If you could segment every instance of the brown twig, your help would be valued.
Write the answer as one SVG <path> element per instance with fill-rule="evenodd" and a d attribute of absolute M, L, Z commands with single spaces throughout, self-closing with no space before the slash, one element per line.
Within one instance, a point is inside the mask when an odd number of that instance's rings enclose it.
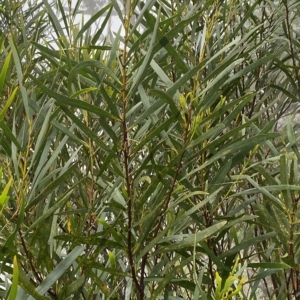
<path fill-rule="evenodd" d="M 132 211 L 132 176 L 130 166 L 129 167 L 131 158 L 128 132 L 126 115 L 128 98 L 127 97 L 127 72 L 126 68 L 127 60 L 127 47 L 129 39 L 129 32 L 131 13 L 131 1 L 129 1 L 129 7 L 124 6 L 125 11 L 127 9 L 129 10 L 125 13 L 125 22 L 124 27 L 125 31 L 125 35 L 123 52 L 121 57 L 122 65 L 122 94 L 123 106 L 122 117 L 121 124 L 122 122 L 123 144 L 123 148 L 122 150 L 124 158 L 125 179 L 126 183 L 127 201 L 128 228 L 127 235 L 127 247 L 128 259 L 130 267 L 132 278 L 135 286 L 139 293 L 140 300 L 144 299 L 144 286 L 141 286 L 137 278 L 136 270 L 134 265 L 132 249 L 132 218 L 133 220 Z"/>

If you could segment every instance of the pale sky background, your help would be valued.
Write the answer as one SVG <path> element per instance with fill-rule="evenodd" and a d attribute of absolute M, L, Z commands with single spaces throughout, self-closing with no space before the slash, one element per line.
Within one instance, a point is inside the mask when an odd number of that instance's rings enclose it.
<path fill-rule="evenodd" d="M 83 22 L 81 21 L 84 19 L 84 24 L 85 23 L 89 20 L 91 16 L 98 12 L 98 11 L 109 3 L 110 3 L 110 0 L 82 0 L 81 5 L 84 16 L 84 18 L 82 18 L 82 14 L 78 14 L 74 22 L 79 24 Z M 122 25 L 122 24 L 115 10 L 114 9 L 111 17 L 103 33 L 103 38 L 108 35 L 108 29 L 113 35 L 113 33 L 118 31 Z M 101 22 L 105 19 L 102 17 L 98 19 L 97 20 L 96 24 L 91 28 L 95 30 L 97 26 L 101 26 Z M 63 4 L 66 9 L 66 14 L 68 11 L 68 0 L 63 0 Z M 87 9 L 85 4 L 89 2 L 90 1 L 89 5 L 90 3 L 95 4 L 93 3 L 97 4 L 91 6 L 95 9 L 88 8 Z M 75 6 L 77 1 L 73 0 L 71 0 L 72 6 L 73 7 Z M 122 1 L 118 0 L 119 5 L 122 10 L 123 6 Z M 83 26 L 79 26 L 80 29 Z"/>
<path fill-rule="evenodd" d="M 77 15 L 75 19 L 74 24 L 81 24 L 83 19 L 85 24 L 90 18 L 102 8 L 111 2 L 111 0 L 82 0 L 81 2 L 80 11 Z M 110 19 L 107 24 L 106 28 L 104 30 L 102 38 L 108 35 L 108 28 L 113 35 L 113 32 L 118 32 L 122 24 L 115 10 L 113 9 L 112 15 Z M 57 0 L 37 0 L 38 3 L 42 2 L 52 4 L 52 8 L 56 14 L 56 15 L 59 20 L 61 19 L 61 15 L 58 10 L 56 10 L 57 4 L 56 6 Z M 104 19 L 105 15 L 104 17 L 98 18 L 94 26 L 92 26 L 92 30 L 96 30 L 97 26 L 101 26 L 101 23 Z M 65 8 L 65 14 L 67 15 L 69 10 L 68 5 L 68 0 L 62 0 L 63 7 Z M 86 8 L 85 3 L 96 3 L 96 5 L 93 5 L 94 9 L 93 10 Z M 78 0 L 71 0 L 71 8 L 74 8 Z M 123 2 L 119 0 L 116 0 L 119 4 L 120 9 L 123 11 Z M 24 6 L 25 9 L 29 7 L 27 2 Z M 62 21 L 61 25 L 64 29 L 64 24 Z M 82 27 L 82 25 L 79 25 L 79 31 Z M 33 4 L 35 1 L 33 0 L 32 6 Z M 122 30 L 121 33 L 122 35 Z"/>

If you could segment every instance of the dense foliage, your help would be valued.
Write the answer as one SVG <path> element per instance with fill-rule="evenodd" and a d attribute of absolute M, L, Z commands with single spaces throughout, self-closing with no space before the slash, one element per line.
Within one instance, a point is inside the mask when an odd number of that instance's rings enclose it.
<path fill-rule="evenodd" d="M 174 299 L 300 299 L 299 175 L 298 124 L 293 121 L 297 113 L 300 89 L 299 59 L 300 3 L 296 0 L 271 1 L 265 0 L 159 0 L 103 1 L 92 16 L 82 15 L 82 9 L 93 2 L 64 3 L 60 0 L 52 4 L 45 0 L 35 3 L 18 0 L 0 0 L 0 205 L 1 209 L 0 258 L 0 296 L 4 299 Z M 119 31 L 111 32 L 112 14 L 122 25 Z"/>

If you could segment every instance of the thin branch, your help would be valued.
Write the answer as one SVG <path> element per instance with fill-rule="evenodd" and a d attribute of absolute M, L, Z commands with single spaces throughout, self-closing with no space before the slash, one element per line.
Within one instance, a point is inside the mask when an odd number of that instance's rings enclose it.
<path fill-rule="evenodd" d="M 127 205 L 128 224 L 127 239 L 127 246 L 128 258 L 130 266 L 132 278 L 135 285 L 139 293 L 139 296 L 141 300 L 144 298 L 144 286 L 141 286 L 138 280 L 135 268 L 133 259 L 132 246 L 132 222 L 133 218 L 132 213 L 132 177 L 130 165 L 131 156 L 130 151 L 129 140 L 126 115 L 127 111 L 127 104 L 128 100 L 127 95 L 127 72 L 126 68 L 127 62 L 127 47 L 129 39 L 129 33 L 131 13 L 131 1 L 129 1 L 129 6 L 127 12 L 125 8 L 126 4 L 124 2 L 125 18 L 124 26 L 125 28 L 125 35 L 124 46 L 122 56 L 122 98 L 123 102 L 122 121 L 123 143 L 123 148 L 125 175 L 127 198 L 128 198 Z"/>

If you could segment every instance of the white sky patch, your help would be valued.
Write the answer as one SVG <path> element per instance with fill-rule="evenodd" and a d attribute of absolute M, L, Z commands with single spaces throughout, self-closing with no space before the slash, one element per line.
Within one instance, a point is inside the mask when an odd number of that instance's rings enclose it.
<path fill-rule="evenodd" d="M 79 29 L 90 20 L 90 18 L 107 5 L 112 2 L 109 0 L 82 0 L 80 8 L 81 8 L 80 12 L 77 15 L 73 21 L 79 26 Z M 115 8 L 114 10 L 113 8 L 110 19 L 108 20 L 107 24 L 102 33 L 101 38 L 106 38 L 110 37 L 113 38 L 118 31 L 122 28 L 122 23 Z M 100 28 L 105 19 L 107 13 L 106 11 L 102 17 L 98 18 L 95 22 L 91 27 L 91 33 L 93 34 L 96 30 Z M 68 0 L 63 1 L 63 6 L 67 15 L 69 12 Z M 123 14 L 124 9 L 124 5 L 123 5 L 122 1 L 116 1 L 119 5 L 120 10 Z M 74 9 L 77 1 L 73 0 L 69 0 L 71 1 L 71 10 Z M 124 33 L 124 29 L 121 29 L 121 35 L 125 34 Z M 94 6 L 91 5 L 93 2 Z"/>
<path fill-rule="evenodd" d="M 111 2 L 110 0 L 82 0 L 79 11 L 73 20 L 73 24 L 78 25 L 79 31 L 83 25 L 87 23 L 90 19 L 96 13 Z M 117 32 L 119 31 L 122 26 L 122 23 L 115 9 L 112 10 L 111 16 L 107 23 L 106 27 L 104 29 L 101 38 L 114 37 Z M 57 18 L 60 22 L 60 24 L 64 29 L 64 24 L 62 20 L 62 16 L 58 8 L 58 2 L 55 0 L 37 0 L 37 4 L 43 2 L 51 5 L 51 7 L 55 13 Z M 71 1 L 71 14 L 77 2 L 76 0 L 62 0 L 62 4 L 67 18 L 69 13 L 69 7 L 68 2 Z M 102 17 L 98 18 L 95 22 L 91 27 L 91 34 L 95 33 L 97 29 L 101 27 L 101 25 L 105 18 L 107 13 L 106 11 Z M 123 13 L 124 7 L 122 1 L 117 0 L 120 9 Z M 28 9 L 29 5 L 35 5 L 35 3 L 26 2 L 24 5 L 24 10 Z M 90 2 L 95 3 L 93 11 L 90 7 L 86 7 L 86 3 L 90 4 Z M 121 35 L 124 34 L 124 30 L 121 30 Z M 42 6 L 45 8 L 45 5 Z"/>

